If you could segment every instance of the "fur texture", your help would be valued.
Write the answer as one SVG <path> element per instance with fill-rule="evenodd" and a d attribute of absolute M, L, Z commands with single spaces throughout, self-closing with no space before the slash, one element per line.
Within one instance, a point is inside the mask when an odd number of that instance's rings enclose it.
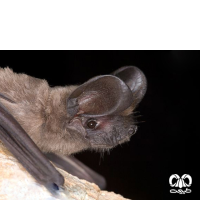
<path fill-rule="evenodd" d="M 16 103 L 12 103 L 0 97 L 0 101 L 9 111 L 17 120 L 24 129 L 43 152 L 52 152 L 66 154 L 71 154 L 87 148 L 88 148 L 88 143 L 79 136 L 76 132 L 71 131 L 69 132 L 65 127 L 65 122 L 67 122 L 67 116 L 66 99 L 73 90 L 77 88 L 77 86 L 60 87 L 50 88 L 46 80 L 37 79 L 27 75 L 14 73 L 10 68 L 0 68 L 0 92 L 5 96 Z"/>

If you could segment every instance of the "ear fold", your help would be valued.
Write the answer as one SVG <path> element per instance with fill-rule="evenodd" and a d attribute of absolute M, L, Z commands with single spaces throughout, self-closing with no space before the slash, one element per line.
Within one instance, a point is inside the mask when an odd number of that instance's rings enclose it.
<path fill-rule="evenodd" d="M 115 76 L 109 75 L 102 76 L 98 76 L 91 79 L 77 88 L 69 97 L 67 100 L 67 111 L 70 116 L 73 117 L 78 114 L 80 114 L 94 117 L 107 115 L 114 114 L 121 112 L 127 108 L 131 105 L 133 101 L 133 97 L 132 93 L 130 89 L 122 80 Z"/>
<path fill-rule="evenodd" d="M 133 99 L 135 107 L 142 99 L 146 91 L 147 85 L 147 81 L 145 76 L 143 72 L 138 68 L 134 66 L 124 66 L 126 67 L 122 67 L 112 73 L 114 75 L 118 77 L 128 85 L 131 90 L 133 94 Z"/>

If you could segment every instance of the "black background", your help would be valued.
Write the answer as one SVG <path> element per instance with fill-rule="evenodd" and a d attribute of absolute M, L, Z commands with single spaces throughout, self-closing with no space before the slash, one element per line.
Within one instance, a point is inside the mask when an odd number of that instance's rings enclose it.
<path fill-rule="evenodd" d="M 200 78 L 198 70 L 200 66 L 199 52 L 195 51 L 11 51 L 0 51 L 0 66 L 4 67 L 8 66 L 16 72 L 22 72 L 38 78 L 46 79 L 51 86 L 78 84 L 86 81 L 91 77 L 102 74 L 108 74 L 122 66 L 129 65 L 134 65 L 138 67 L 145 73 L 148 83 L 147 93 L 137 109 L 137 115 L 142 115 L 138 119 L 140 122 L 138 131 L 132 138 L 130 142 L 112 150 L 110 154 L 105 154 L 102 159 L 98 153 L 86 151 L 78 154 L 75 156 L 105 177 L 107 181 L 107 190 L 123 195 L 124 197 L 136 200 L 157 199 L 193 199 L 194 195 L 198 193 L 200 168 L 198 163 L 199 159 L 199 112 L 197 109 L 199 102 L 199 86 Z M 191 188 L 193 193 L 184 195 L 176 194 L 170 194 L 169 178 L 172 173 L 181 175 L 186 174 L 191 174 L 193 181 Z"/>

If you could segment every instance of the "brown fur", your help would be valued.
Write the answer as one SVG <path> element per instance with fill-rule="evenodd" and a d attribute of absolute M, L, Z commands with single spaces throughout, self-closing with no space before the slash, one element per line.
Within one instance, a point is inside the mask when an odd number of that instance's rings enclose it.
<path fill-rule="evenodd" d="M 17 120 L 20 124 L 39 147 L 42 151 L 46 152 L 50 152 L 52 151 L 57 153 L 68 154 L 74 153 L 87 148 L 88 144 L 78 136 L 76 135 L 77 133 L 70 132 L 65 129 L 65 124 L 64 124 L 67 120 L 66 99 L 69 95 L 77 86 L 58 87 L 50 88 L 46 80 L 37 79 L 27 75 L 14 73 L 11 69 L 7 68 L 0 68 L 0 92 L 8 98 L 16 103 L 12 103 L 0 97 L 0 101 L 9 111 Z"/>

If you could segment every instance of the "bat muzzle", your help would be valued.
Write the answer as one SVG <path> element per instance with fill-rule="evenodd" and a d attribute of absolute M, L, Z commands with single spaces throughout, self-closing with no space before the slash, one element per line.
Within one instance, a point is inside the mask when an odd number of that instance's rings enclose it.
<path fill-rule="evenodd" d="M 118 145 L 119 144 L 121 144 L 130 140 L 131 136 L 135 134 L 137 130 L 137 126 L 136 125 L 132 125 L 125 134 L 124 129 L 120 128 L 121 129 L 114 127 L 113 130 L 112 134 L 108 135 L 108 134 L 104 132 L 104 133 L 101 132 L 94 135 L 90 134 L 88 134 L 84 137 L 90 142 L 92 147 L 105 148 L 111 148 Z"/>

